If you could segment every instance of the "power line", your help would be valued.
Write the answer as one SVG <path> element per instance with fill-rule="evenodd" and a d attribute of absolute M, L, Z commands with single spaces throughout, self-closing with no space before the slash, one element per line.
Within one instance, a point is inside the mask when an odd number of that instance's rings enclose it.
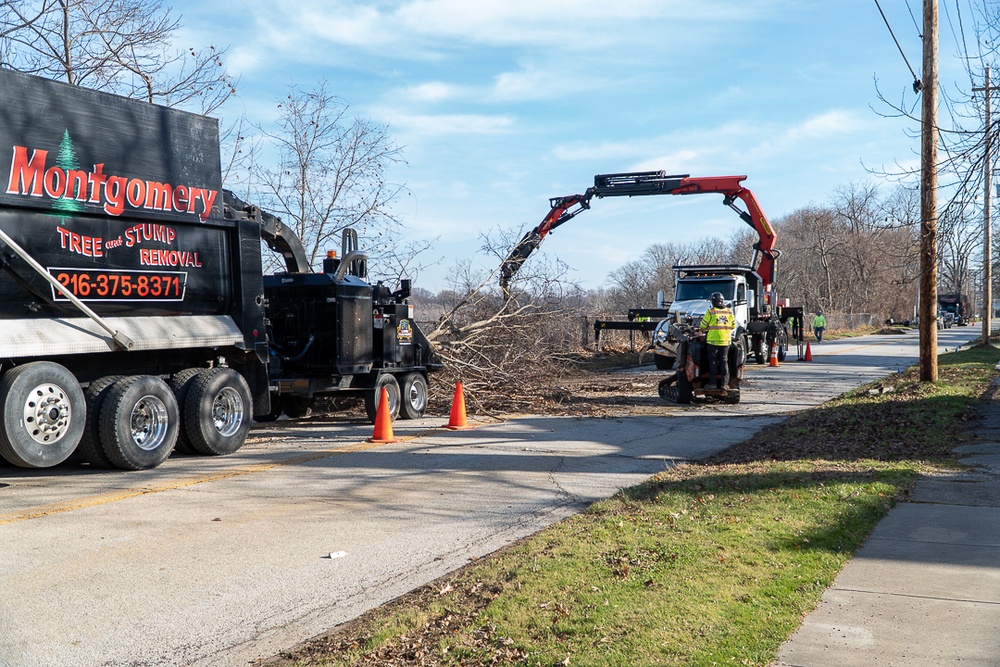
<path fill-rule="evenodd" d="M 913 77 L 913 89 L 915 93 L 919 93 L 922 87 L 922 83 L 910 64 L 884 13 L 878 0 L 874 1 L 902 57 Z"/>
<path fill-rule="evenodd" d="M 914 25 L 918 35 L 922 37 L 921 33 L 921 29 L 916 20 L 909 3 L 909 0 L 905 0 L 905 3 Z"/>

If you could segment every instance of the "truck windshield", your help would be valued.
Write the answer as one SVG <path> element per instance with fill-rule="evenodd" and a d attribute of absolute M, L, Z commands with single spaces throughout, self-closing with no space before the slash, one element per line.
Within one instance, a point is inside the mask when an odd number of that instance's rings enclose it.
<path fill-rule="evenodd" d="M 731 280 L 706 280 L 686 281 L 682 280 L 677 283 L 674 298 L 675 301 L 679 301 L 701 299 L 708 300 L 714 292 L 720 292 L 726 300 L 733 300 L 735 282 Z"/>

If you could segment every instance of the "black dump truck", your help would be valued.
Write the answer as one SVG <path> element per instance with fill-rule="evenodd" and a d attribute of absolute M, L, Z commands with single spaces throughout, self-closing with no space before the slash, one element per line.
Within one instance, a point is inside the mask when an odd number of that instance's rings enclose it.
<path fill-rule="evenodd" d="M 958 293 L 951 293 L 947 294 L 938 294 L 938 300 L 939 310 L 943 313 L 951 313 L 955 324 L 959 326 L 967 326 L 970 322 L 971 316 L 970 299 L 966 294 Z"/>
<path fill-rule="evenodd" d="M 351 230 L 345 231 L 340 257 L 328 257 L 321 272 L 312 272 L 298 239 L 276 218 L 222 189 L 218 123 L 210 118 L 0 69 L 0 170 L 0 456 L 16 466 L 35 468 L 57 465 L 75 452 L 92 465 L 136 470 L 156 467 L 175 450 L 211 455 L 231 454 L 244 443 L 252 421 L 304 415 L 318 395 L 343 394 L 362 396 L 373 420 L 381 388 L 386 388 L 393 417 L 416 418 L 423 414 L 427 401 L 428 373 L 441 366 L 415 322 L 406 279 L 394 290 L 367 281 L 367 260 Z M 286 272 L 262 275 L 262 242 L 285 257 Z"/>

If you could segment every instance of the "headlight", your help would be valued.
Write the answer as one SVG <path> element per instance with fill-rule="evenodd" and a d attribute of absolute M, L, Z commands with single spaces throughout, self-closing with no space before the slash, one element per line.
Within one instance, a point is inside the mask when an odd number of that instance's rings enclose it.
<path fill-rule="evenodd" d="M 668 332 L 664 329 L 658 329 L 654 335 L 654 339 L 656 343 L 661 344 L 666 342 L 668 338 Z"/>

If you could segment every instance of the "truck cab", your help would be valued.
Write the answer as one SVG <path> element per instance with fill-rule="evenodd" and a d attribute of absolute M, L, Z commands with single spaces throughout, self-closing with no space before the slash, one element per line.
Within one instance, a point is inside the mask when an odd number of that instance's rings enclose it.
<path fill-rule="evenodd" d="M 734 265 L 676 265 L 674 269 L 676 277 L 674 298 L 667 308 L 669 316 L 659 323 L 653 335 L 653 354 L 657 368 L 664 370 L 674 368 L 677 356 L 677 339 L 670 331 L 670 324 L 681 322 L 697 325 L 711 306 L 710 300 L 712 293 L 719 292 L 733 312 L 736 325 L 734 340 L 747 353 L 753 352 L 758 363 L 766 363 L 767 348 L 777 343 L 779 359 L 783 360 L 787 346 L 787 334 L 783 326 L 771 314 L 772 310 L 762 295 L 760 276 L 750 266 Z"/>
<path fill-rule="evenodd" d="M 970 323 L 971 313 L 970 302 L 969 298 L 966 294 L 956 293 L 939 294 L 938 299 L 939 311 L 943 317 L 949 317 L 956 326 L 965 326 Z"/>

